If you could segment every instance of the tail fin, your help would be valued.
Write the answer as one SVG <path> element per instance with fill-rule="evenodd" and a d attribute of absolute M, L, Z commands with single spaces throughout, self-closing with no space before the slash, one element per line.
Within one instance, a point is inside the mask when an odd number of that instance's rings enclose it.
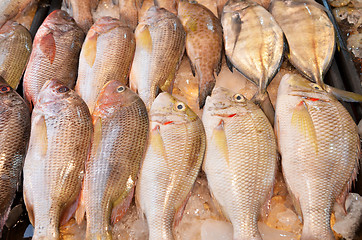
<path fill-rule="evenodd" d="M 211 73 L 207 74 L 199 74 L 199 97 L 198 99 L 199 103 L 199 107 L 200 109 L 204 106 L 206 99 L 207 96 L 211 95 L 211 93 L 215 85 L 216 81 L 216 80 L 212 71 Z"/>
<path fill-rule="evenodd" d="M 253 100 L 255 104 L 259 105 L 269 120 L 272 126 L 274 125 L 275 110 L 274 109 L 267 91 L 266 91 L 263 93 L 259 91 L 253 96 L 252 100 Z"/>

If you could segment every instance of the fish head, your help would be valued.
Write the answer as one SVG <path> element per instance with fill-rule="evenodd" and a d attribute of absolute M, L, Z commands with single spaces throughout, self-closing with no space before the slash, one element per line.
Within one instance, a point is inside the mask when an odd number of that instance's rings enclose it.
<path fill-rule="evenodd" d="M 61 81 L 54 79 L 50 79 L 45 83 L 40 91 L 35 106 L 39 105 L 40 106 L 45 106 L 50 105 L 53 103 L 60 103 L 64 101 L 70 101 L 75 98 L 76 95 L 79 99 L 80 98 L 76 93 L 67 86 L 62 83 Z"/>
<path fill-rule="evenodd" d="M 127 25 L 122 23 L 119 19 L 113 18 L 109 16 L 105 16 L 100 18 L 93 24 L 93 26 L 89 29 L 95 32 L 99 35 L 106 33 L 115 28 L 120 26 L 127 27 Z M 88 33 L 87 34 L 88 36 Z"/>
<path fill-rule="evenodd" d="M 278 95 L 286 95 L 299 96 L 305 98 L 320 100 L 328 101 L 332 98 L 331 94 L 326 91 L 319 85 L 310 81 L 298 74 L 288 74 L 284 75 L 280 83 L 278 91 Z"/>
<path fill-rule="evenodd" d="M 171 124 L 184 124 L 190 122 L 197 121 L 198 117 L 184 102 L 180 101 L 168 93 L 166 92 L 162 92 L 157 96 L 152 105 L 150 111 L 151 122 L 157 122 L 164 125 Z"/>
<path fill-rule="evenodd" d="M 3 106 L 6 106 L 5 109 L 14 104 L 16 103 L 14 101 L 13 103 L 14 95 L 18 95 L 14 89 L 10 87 L 10 86 L 0 75 L 0 113 L 3 112 Z"/>
<path fill-rule="evenodd" d="M 42 25 L 48 29 L 49 29 L 54 32 L 58 32 L 59 31 L 63 33 L 67 32 L 75 28 L 79 28 L 74 19 L 66 12 L 62 10 L 56 10 L 47 16 Z"/>
<path fill-rule="evenodd" d="M 3 38 L 8 38 L 12 35 L 14 35 L 14 32 L 17 26 L 19 26 L 20 25 L 16 22 L 9 20 L 11 21 L 7 21 L 0 29 L 0 36 L 1 40 Z"/>
<path fill-rule="evenodd" d="M 94 112 L 93 111 L 93 116 L 99 116 L 110 115 L 118 109 L 122 107 L 129 106 L 136 102 L 144 105 L 142 101 L 139 96 L 119 81 L 115 80 L 111 80 L 103 87 L 98 96 Z"/>
<path fill-rule="evenodd" d="M 147 11 L 145 15 L 144 15 L 142 19 L 140 19 L 139 23 L 145 23 L 149 25 L 152 25 L 170 18 L 173 19 L 175 18 L 175 15 L 172 13 L 163 8 L 160 8 L 156 6 L 151 6 Z"/>
<path fill-rule="evenodd" d="M 211 96 L 207 97 L 204 109 L 204 111 L 207 111 L 214 115 L 224 116 L 228 116 L 245 111 L 246 108 L 251 106 L 252 103 L 243 95 L 223 87 L 216 86 L 213 90 Z"/>

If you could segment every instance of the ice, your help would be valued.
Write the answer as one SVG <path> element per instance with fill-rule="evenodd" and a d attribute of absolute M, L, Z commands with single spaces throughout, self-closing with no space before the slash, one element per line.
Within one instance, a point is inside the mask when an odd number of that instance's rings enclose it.
<path fill-rule="evenodd" d="M 300 238 L 296 235 L 292 233 L 286 231 L 280 230 L 274 228 L 268 227 L 265 223 L 259 222 L 258 225 L 259 230 L 263 240 L 296 240 Z"/>
<path fill-rule="evenodd" d="M 232 225 L 228 222 L 209 219 L 208 219 L 203 222 L 203 223 L 201 227 L 201 240 L 233 240 L 232 235 L 233 229 Z"/>
<path fill-rule="evenodd" d="M 344 212 L 342 208 L 337 205 L 335 207 L 335 214 L 336 222 L 333 227 L 333 230 L 343 236 L 346 240 L 350 240 L 354 239 L 355 233 L 359 226 L 362 222 L 362 197 L 356 193 L 350 193 L 346 200 L 345 207 L 347 211 L 347 216 Z"/>
<path fill-rule="evenodd" d="M 94 22 L 98 20 L 100 18 L 104 16 L 108 16 L 119 19 L 119 7 L 113 4 L 112 1 L 113 0 L 101 0 L 99 3 L 97 8 L 95 12 L 92 13 Z"/>

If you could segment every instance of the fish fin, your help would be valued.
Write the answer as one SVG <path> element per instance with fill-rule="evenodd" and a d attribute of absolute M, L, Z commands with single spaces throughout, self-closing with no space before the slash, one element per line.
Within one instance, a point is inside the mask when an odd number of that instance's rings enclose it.
<path fill-rule="evenodd" d="M 134 74 L 130 73 L 129 79 L 129 83 L 130 89 L 136 93 L 138 93 L 138 85 L 137 78 L 132 75 Z"/>
<path fill-rule="evenodd" d="M 243 23 L 241 19 L 240 14 L 239 12 L 234 12 L 231 17 L 232 21 L 231 22 L 231 28 L 235 36 L 233 47 L 233 49 L 231 55 L 232 56 L 233 56 L 238 39 L 241 31 L 242 26 L 242 22 Z"/>
<path fill-rule="evenodd" d="M 211 141 L 220 152 L 224 158 L 228 165 L 229 165 L 229 158 L 228 145 L 226 136 L 224 128 L 224 121 L 222 120 L 220 120 L 219 124 L 214 128 L 212 133 L 211 140 Z"/>
<path fill-rule="evenodd" d="M 80 192 L 78 206 L 75 212 L 75 219 L 78 225 L 80 225 L 84 219 L 85 214 L 86 210 L 86 207 L 84 202 L 84 198 L 83 187 L 82 190 Z"/>
<path fill-rule="evenodd" d="M 224 210 L 222 206 L 220 204 L 216 199 L 210 187 L 209 188 L 212 201 L 213 204 L 216 210 L 221 218 L 221 220 L 228 221 L 229 219 L 228 220 L 228 215 Z"/>
<path fill-rule="evenodd" d="M 266 90 L 263 94 L 259 91 L 253 96 L 252 101 L 256 104 L 261 108 L 268 119 L 272 126 L 274 125 L 275 111 L 268 93 Z"/>
<path fill-rule="evenodd" d="M 93 137 L 92 146 L 94 149 L 98 149 L 102 141 L 102 119 L 99 117 L 93 117 L 93 122 L 94 128 Z"/>
<path fill-rule="evenodd" d="M 172 95 L 173 86 L 175 77 L 176 69 L 175 69 L 171 71 L 170 72 L 166 80 L 163 85 L 159 87 L 163 92 L 167 92 Z M 156 96 L 158 95 L 157 93 Z"/>
<path fill-rule="evenodd" d="M 220 58 L 218 63 L 215 69 L 214 70 L 217 76 L 218 76 L 221 70 L 222 64 L 222 58 L 223 54 L 220 54 Z"/>
<path fill-rule="evenodd" d="M 164 143 L 162 137 L 160 133 L 160 127 L 159 125 L 155 125 L 157 126 L 151 130 L 150 135 L 149 143 L 153 150 L 166 159 L 166 151 L 164 147 Z"/>
<path fill-rule="evenodd" d="M 114 203 L 111 215 L 111 223 L 114 224 L 121 220 L 122 218 L 126 213 L 132 201 L 134 193 L 134 187 L 132 187 L 132 188 L 128 193 L 126 196 L 122 196 L 114 202 Z"/>
<path fill-rule="evenodd" d="M 96 56 L 97 50 L 97 44 L 98 34 L 95 32 L 93 32 L 93 35 L 86 38 L 88 39 L 84 42 L 84 44 L 82 48 L 82 54 L 84 57 L 89 66 L 92 67 L 94 64 Z"/>
<path fill-rule="evenodd" d="M 210 96 L 213 89 L 216 83 L 216 80 L 213 74 L 213 71 L 212 71 L 208 73 L 199 73 L 199 97 L 198 99 L 199 103 L 199 107 L 200 109 L 204 106 L 205 102 L 207 96 Z"/>
<path fill-rule="evenodd" d="M 152 1 L 154 2 L 154 6 L 159 7 L 160 7 L 159 1 L 157 0 Z"/>
<path fill-rule="evenodd" d="M 32 225 L 34 226 L 35 222 L 34 220 L 33 203 L 29 200 L 25 189 L 24 188 L 23 197 L 24 201 L 28 215 L 29 220 Z"/>
<path fill-rule="evenodd" d="M 296 212 L 298 216 L 303 217 L 303 216 L 300 203 L 299 198 L 294 195 L 291 190 L 288 184 L 286 183 L 287 188 L 289 193 L 289 195 L 291 198 L 295 211 Z"/>
<path fill-rule="evenodd" d="M 90 2 L 91 10 L 95 11 L 97 8 L 100 0 L 90 0 Z"/>
<path fill-rule="evenodd" d="M 114 5 L 118 6 L 119 4 L 119 0 L 112 0 L 113 5 Z"/>
<path fill-rule="evenodd" d="M 148 51 L 148 52 L 152 52 L 152 38 L 149 30 L 149 26 L 147 25 L 143 25 L 140 30 L 136 31 L 136 39 L 138 40 L 137 44 Z"/>
<path fill-rule="evenodd" d="M 56 52 L 56 46 L 53 34 L 52 32 L 49 32 L 42 38 L 39 45 L 41 50 L 48 59 L 49 60 L 51 64 L 53 64 Z"/>
<path fill-rule="evenodd" d="M 230 71 L 233 72 L 233 68 L 234 66 L 233 65 L 227 56 L 228 55 L 225 55 L 226 63 Z"/>
<path fill-rule="evenodd" d="M 325 87 L 326 91 L 330 93 L 336 97 L 337 99 L 348 102 L 362 102 L 362 95 L 357 93 L 347 91 L 339 89 L 329 86 L 325 84 Z"/>
<path fill-rule="evenodd" d="M 81 192 L 80 191 L 77 197 L 74 202 L 69 204 L 65 209 L 62 214 L 61 218 L 60 219 L 60 226 L 62 226 L 66 224 L 72 217 L 76 212 L 79 205 L 81 196 Z"/>
<path fill-rule="evenodd" d="M 1 232 L 3 228 L 4 224 L 5 225 L 9 228 L 12 226 L 7 226 L 9 225 L 5 223 L 7 223 L 7 220 L 10 214 L 11 206 L 13 204 L 9 204 L 8 208 L 4 211 L 4 214 L 0 216 L 0 235 L 1 237 Z"/>
<path fill-rule="evenodd" d="M 270 211 L 271 201 L 273 194 L 273 192 L 274 186 L 276 182 L 276 178 L 277 168 L 275 170 L 274 180 L 273 183 L 270 188 L 266 198 L 265 199 L 264 204 L 263 202 L 260 210 L 260 214 L 259 215 L 262 220 L 262 221 L 266 222 L 268 216 Z"/>
<path fill-rule="evenodd" d="M 318 149 L 317 138 L 314 125 L 311 117 L 308 110 L 307 104 L 304 100 L 300 100 L 302 101 L 296 105 L 293 111 L 291 121 L 292 125 L 294 125 L 304 137 L 310 140 L 312 142 L 310 142 L 313 146 L 316 153 L 318 153 Z"/>
<path fill-rule="evenodd" d="M 192 62 L 190 58 L 188 58 L 189 60 L 191 70 L 194 77 L 195 77 L 196 74 L 195 67 Z"/>
<path fill-rule="evenodd" d="M 175 214 L 173 226 L 174 228 L 177 227 L 180 222 L 181 222 L 186 205 L 192 193 L 192 191 L 191 189 L 179 206 L 176 206 L 176 212 Z"/>
<path fill-rule="evenodd" d="M 64 2 L 66 8 L 69 9 L 71 4 L 70 0 L 66 0 L 62 1 Z"/>

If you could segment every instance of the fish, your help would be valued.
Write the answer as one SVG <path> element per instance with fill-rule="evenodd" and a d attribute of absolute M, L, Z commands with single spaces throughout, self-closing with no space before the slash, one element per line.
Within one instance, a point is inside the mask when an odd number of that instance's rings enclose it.
<path fill-rule="evenodd" d="M 13 89 L 17 89 L 19 83 L 24 71 L 25 71 L 26 65 L 32 49 L 32 38 L 29 31 L 24 27 L 16 22 L 8 21 L 0 28 L 0 74 L 9 84 Z"/>
<path fill-rule="evenodd" d="M 177 15 L 177 11 L 179 0 L 154 0 L 154 5 L 160 8 L 163 8 L 176 15 Z"/>
<path fill-rule="evenodd" d="M 150 7 L 154 6 L 154 0 L 143 0 L 141 7 L 138 10 L 138 17 L 139 21 L 140 19 L 144 19 L 147 12 Z"/>
<path fill-rule="evenodd" d="M 0 28 L 7 21 L 14 18 L 15 17 L 20 13 L 27 10 L 27 9 L 31 8 L 32 5 L 37 4 L 38 0 L 3 0 L 1 1 L 0 2 Z"/>
<path fill-rule="evenodd" d="M 266 208 L 266 204 L 270 198 L 277 168 L 278 155 L 275 135 L 273 128 L 268 119 L 259 107 L 240 93 L 218 86 L 213 91 L 211 96 L 207 97 L 202 118 L 207 138 L 207 146 L 203 165 L 203 169 L 206 174 L 210 191 L 221 211 L 233 225 L 233 239 L 245 239 L 262 240 L 258 227 L 258 218 L 261 211 Z"/>
<path fill-rule="evenodd" d="M 128 83 L 128 78 L 135 51 L 136 43 L 132 29 L 118 20 L 110 17 L 102 17 L 92 26 L 87 35 L 80 53 L 80 56 L 77 82 L 74 90 L 80 95 L 87 104 L 92 115 L 99 93 L 105 84 L 111 80 L 117 80 L 121 82 L 125 85 Z"/>
<path fill-rule="evenodd" d="M 170 240 L 174 239 L 173 234 L 173 226 L 180 222 L 182 217 L 183 211 L 186 204 L 200 168 L 204 156 L 206 141 L 205 131 L 201 121 L 195 113 L 184 103 L 179 101 L 167 92 L 163 92 L 158 95 L 153 104 L 149 112 L 150 120 L 149 140 L 136 188 L 136 205 L 141 213 L 146 217 L 149 231 L 149 240 L 167 239 Z"/>
<path fill-rule="evenodd" d="M 41 239 L 54 240 L 59 239 L 59 226 L 64 224 L 71 218 L 78 204 L 82 181 L 84 173 L 85 163 L 90 146 L 93 127 L 90 113 L 86 104 L 75 92 L 58 80 L 53 79 L 46 82 L 39 94 L 38 98 L 32 113 L 29 147 L 25 160 L 23 172 L 24 180 L 23 192 L 24 200 L 30 221 L 34 228 L 34 240 Z"/>
<path fill-rule="evenodd" d="M 64 0 L 62 9 L 66 10 L 70 16 L 72 16 L 77 24 L 84 31 L 85 35 L 93 24 L 93 20 L 92 11 L 96 10 L 100 0 Z"/>
<path fill-rule="evenodd" d="M 313 0 L 300 0 L 296 1 L 286 0 L 273 0 L 270 6 L 270 11 L 279 25 L 282 29 L 285 35 L 289 48 L 288 58 L 295 68 L 299 70 L 302 74 L 323 88 L 324 88 L 323 76 L 326 72 L 331 64 L 334 54 L 336 42 L 335 41 L 335 31 L 333 25 L 325 11 L 324 7 Z"/>
<path fill-rule="evenodd" d="M 138 23 L 138 8 L 139 10 L 141 6 L 140 0 L 113 0 L 119 6 L 120 20 L 129 26 L 130 28 L 135 29 Z"/>
<path fill-rule="evenodd" d="M 0 237 L 1 235 L 2 229 L 9 214 L 10 210 L 16 191 L 21 180 L 21 174 L 30 134 L 30 112 L 25 102 L 17 92 L 0 76 L 0 140 L 0 153 L 1 155 L 0 162 Z"/>
<path fill-rule="evenodd" d="M 206 96 L 210 95 L 213 88 L 216 82 L 214 75 L 214 73 L 218 74 L 221 69 L 223 43 L 222 30 L 221 24 L 218 18 L 208 9 L 202 5 L 195 2 L 190 3 L 186 0 L 182 0 L 179 2 L 178 15 L 186 32 L 186 51 L 190 61 L 193 73 L 197 72 L 199 83 L 199 107 L 202 108 L 205 102 Z"/>
<path fill-rule="evenodd" d="M 351 184 L 356 177 L 360 153 L 360 142 L 357 127 L 349 113 L 333 95 L 323 89 L 320 85 L 311 82 L 298 74 L 288 74 L 283 77 L 279 86 L 276 107 L 276 115 L 275 126 L 284 178 L 290 192 L 294 199 L 296 209 L 303 215 L 303 228 L 300 240 L 335 239 L 330 224 L 332 209 L 337 199 L 344 207 L 344 201 Z"/>
<path fill-rule="evenodd" d="M 153 101 L 157 95 L 158 90 L 166 91 L 170 93 L 172 92 L 174 78 L 185 49 L 185 42 L 186 34 L 180 21 L 175 15 L 162 8 L 151 6 L 145 16 L 140 22 L 135 30 L 136 46 L 135 54 L 130 74 L 130 87 L 133 91 L 137 92 L 146 105 L 149 110 Z"/>
<path fill-rule="evenodd" d="M 283 32 L 271 14 L 264 8 L 258 4 L 250 0 L 231 0 L 224 6 L 221 21 L 223 27 L 224 35 L 225 51 L 228 61 L 239 71 L 251 81 L 258 86 L 258 90 L 253 98 L 256 103 L 261 106 L 263 110 L 273 125 L 274 117 L 274 110 L 267 92 L 267 87 L 278 71 L 281 65 L 283 56 L 284 46 Z"/>
<path fill-rule="evenodd" d="M 127 210 L 133 198 L 134 188 L 146 145 L 147 141 L 149 124 L 147 110 L 143 102 L 139 96 L 119 81 L 112 80 L 104 86 L 99 96 L 95 110 L 92 115 L 94 129 L 94 133 L 90 155 L 86 163 L 86 169 L 82 193 L 82 205 L 79 209 L 79 214 L 84 217 L 84 209 L 86 213 L 87 224 L 86 239 L 111 239 L 111 231 L 110 222 L 114 223 L 120 220 Z"/>
<path fill-rule="evenodd" d="M 28 64 L 25 71 L 23 85 L 24 96 L 26 101 L 29 105 L 32 108 L 42 87 L 46 81 L 55 78 L 64 83 L 69 88 L 74 88 L 75 83 L 77 76 L 79 55 L 84 38 L 84 33 L 77 25 L 74 20 L 65 11 L 59 10 L 55 10 L 46 18 L 38 30 L 34 39 L 33 45 L 33 49 L 30 56 Z"/>

